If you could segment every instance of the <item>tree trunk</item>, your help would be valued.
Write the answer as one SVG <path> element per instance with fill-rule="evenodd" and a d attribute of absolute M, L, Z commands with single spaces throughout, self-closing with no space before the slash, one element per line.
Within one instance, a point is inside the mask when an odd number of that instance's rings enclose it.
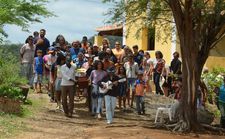
<path fill-rule="evenodd" d="M 191 130 L 196 130 L 198 125 L 197 118 L 197 108 L 196 103 L 197 99 L 196 95 L 197 93 L 198 81 L 199 73 L 197 73 L 195 68 L 193 69 L 191 61 L 195 59 L 192 58 L 187 58 L 192 60 L 187 60 L 183 59 L 183 71 L 182 84 L 183 84 L 182 88 L 181 101 L 179 109 L 180 127 L 179 131 L 189 132 Z"/>
<path fill-rule="evenodd" d="M 181 42 L 182 62 L 182 84 L 181 99 L 179 109 L 179 124 L 175 128 L 174 130 L 185 132 L 195 131 L 199 129 L 200 125 L 197 120 L 197 97 L 198 87 L 200 83 L 200 79 L 202 70 L 204 63 L 198 62 L 203 60 L 199 57 L 198 48 L 195 43 L 194 38 L 190 37 L 189 35 L 185 35 L 184 39 L 183 44 Z M 196 48 L 194 47 L 192 46 L 196 46 Z"/>

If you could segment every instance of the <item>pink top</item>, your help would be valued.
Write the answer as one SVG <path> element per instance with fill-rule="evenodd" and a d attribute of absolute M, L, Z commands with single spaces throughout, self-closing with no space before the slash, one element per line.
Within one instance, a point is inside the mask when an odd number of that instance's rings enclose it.
<path fill-rule="evenodd" d="M 107 74 L 108 73 L 103 70 L 99 71 L 97 70 L 93 70 L 91 73 L 90 77 L 89 77 L 92 83 L 94 84 L 98 84 L 98 82 L 104 78 Z"/>

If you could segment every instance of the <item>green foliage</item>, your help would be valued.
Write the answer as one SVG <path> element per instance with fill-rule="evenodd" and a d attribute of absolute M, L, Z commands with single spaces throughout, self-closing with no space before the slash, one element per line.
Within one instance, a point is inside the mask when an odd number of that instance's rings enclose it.
<path fill-rule="evenodd" d="M 225 74 L 225 68 L 214 68 L 213 70 L 209 72 L 202 75 L 202 78 L 207 85 L 208 88 L 211 93 L 215 90 L 214 89 L 221 86 L 223 82 L 223 76 L 221 76 L 221 74 Z"/>
<path fill-rule="evenodd" d="M 215 91 L 215 89 L 220 87 L 223 83 L 223 76 L 221 76 L 221 74 L 225 74 L 225 68 L 214 68 L 213 70 L 207 73 L 202 74 L 202 79 L 206 85 L 208 90 L 208 93 L 210 94 L 207 95 L 209 100 L 214 101 L 215 101 L 216 96 Z"/>
<path fill-rule="evenodd" d="M 46 7 L 45 6 L 48 2 L 48 0 L 1 0 L 0 3 L 0 38 L 4 37 L 3 36 L 7 37 L 7 33 L 3 30 L 5 24 L 16 25 L 22 27 L 23 30 L 27 30 L 29 26 L 30 23 L 41 22 L 41 18 L 45 18 L 50 17 L 55 15 L 52 12 L 48 11 Z"/>
<path fill-rule="evenodd" d="M 22 91 L 18 86 L 18 85 L 27 83 L 26 82 L 26 80 L 19 75 L 20 71 L 20 66 L 18 58 L 16 55 L 9 51 L 6 51 L 9 49 L 4 49 L 4 47 L 0 47 L 0 85 L 0 96 L 7 97 L 15 99 L 22 99 L 23 97 Z"/>

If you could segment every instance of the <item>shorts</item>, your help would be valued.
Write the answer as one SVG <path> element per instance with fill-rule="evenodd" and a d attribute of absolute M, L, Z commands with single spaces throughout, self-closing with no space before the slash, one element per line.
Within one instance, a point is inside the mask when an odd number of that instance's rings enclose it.
<path fill-rule="evenodd" d="M 134 78 L 128 78 L 127 81 L 128 85 L 127 83 L 127 86 L 129 89 L 131 85 L 132 90 L 135 90 L 135 83 L 136 79 Z"/>
<path fill-rule="evenodd" d="M 61 85 L 62 79 L 57 78 L 55 82 L 55 91 L 61 91 Z"/>
<path fill-rule="evenodd" d="M 34 77 L 34 83 L 40 83 L 41 85 L 43 76 L 42 74 L 38 74 L 36 73 Z"/>

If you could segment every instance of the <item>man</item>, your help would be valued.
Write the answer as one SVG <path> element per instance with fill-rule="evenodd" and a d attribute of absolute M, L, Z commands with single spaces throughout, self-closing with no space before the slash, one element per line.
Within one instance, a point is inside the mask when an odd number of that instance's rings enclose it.
<path fill-rule="evenodd" d="M 117 59 L 117 63 L 120 63 L 118 64 L 122 63 L 123 59 L 124 55 L 125 57 L 125 52 L 124 51 L 121 47 L 120 42 L 116 41 L 115 43 L 115 47 L 116 48 L 112 49 L 113 54 L 115 55 Z"/>
<path fill-rule="evenodd" d="M 103 59 L 104 69 L 105 70 L 106 70 L 110 67 L 114 66 L 114 64 L 109 58 L 109 54 L 107 53 L 105 53 L 105 55 Z"/>
<path fill-rule="evenodd" d="M 33 37 L 31 36 L 29 36 L 26 40 L 27 43 L 22 46 L 20 50 L 21 61 L 22 69 L 21 68 L 22 74 L 25 78 L 26 77 L 29 82 L 30 87 L 32 88 L 33 86 L 33 78 L 32 74 L 33 74 L 32 66 L 34 59 L 35 49 L 35 45 L 33 43 Z"/>
<path fill-rule="evenodd" d="M 78 41 L 74 41 L 72 44 L 72 48 L 69 49 L 71 56 L 72 60 L 75 60 L 77 57 L 79 53 L 83 52 L 83 48 L 80 48 L 79 46 L 80 42 Z"/>
<path fill-rule="evenodd" d="M 134 96 L 135 92 L 135 87 L 134 87 L 136 79 L 137 79 L 137 74 L 139 70 L 138 64 L 135 61 L 134 63 L 134 59 L 133 55 L 130 55 L 129 58 L 128 63 L 127 61 L 124 65 L 124 67 L 126 71 L 127 81 L 128 85 L 127 85 L 129 89 L 131 85 L 132 90 L 132 92 L 131 105 L 129 106 L 133 107 Z M 128 104 L 130 100 L 129 99 L 128 97 Z M 130 95 L 130 92 L 129 93 Z"/>
<path fill-rule="evenodd" d="M 174 52 L 173 55 L 174 59 L 171 61 L 170 68 L 170 72 L 173 74 L 177 76 L 181 75 L 181 64 L 182 64 L 180 60 L 179 59 L 179 53 L 178 52 Z M 172 77 L 170 77 L 172 76 L 168 77 L 169 93 L 173 94 L 171 93 L 174 93 L 174 90 L 172 88 Z"/>
<path fill-rule="evenodd" d="M 142 68 L 140 66 L 143 60 L 143 55 L 141 55 L 138 51 L 139 47 L 138 49 L 138 45 L 134 45 L 133 47 L 134 57 L 134 61 L 138 63 L 139 68 Z"/>
<path fill-rule="evenodd" d="M 222 128 L 225 128 L 225 75 L 223 75 L 223 83 L 218 90 L 219 90 L 218 97 L 218 104 L 221 115 L 221 117 L 220 124 Z"/>
<path fill-rule="evenodd" d="M 46 31 L 45 29 L 41 29 L 40 32 L 39 36 L 35 41 L 34 39 L 34 43 L 36 46 L 36 52 L 38 50 L 42 50 L 43 55 L 41 56 L 43 56 L 47 54 L 47 49 L 50 47 L 50 43 L 48 39 L 46 37 L 45 39 Z"/>
<path fill-rule="evenodd" d="M 84 58 L 85 58 L 83 54 L 83 53 L 80 52 L 77 57 L 77 58 L 73 60 L 74 64 L 76 64 L 77 69 L 78 68 L 81 68 L 82 66 L 86 61 Z"/>
<path fill-rule="evenodd" d="M 72 64 L 71 63 L 71 59 L 69 55 L 67 56 L 66 57 L 66 64 L 64 64 L 61 68 L 62 80 L 61 84 L 62 96 L 62 103 L 64 112 L 66 117 L 68 117 L 72 118 L 73 111 L 74 107 L 74 101 L 75 89 L 74 91 L 75 85 L 75 73 L 76 65 Z M 69 105 L 67 99 L 69 96 Z"/>
<path fill-rule="evenodd" d="M 83 48 L 86 53 L 89 46 L 88 41 L 88 40 L 87 36 L 84 36 L 82 39 L 82 43 L 81 47 Z"/>

